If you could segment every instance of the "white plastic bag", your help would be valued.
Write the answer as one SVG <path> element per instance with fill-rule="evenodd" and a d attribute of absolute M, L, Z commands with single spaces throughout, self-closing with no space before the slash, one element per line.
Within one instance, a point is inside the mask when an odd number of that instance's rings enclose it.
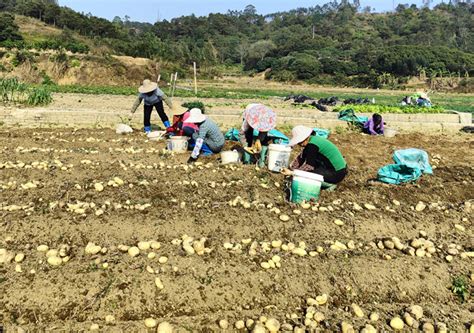
<path fill-rule="evenodd" d="M 116 133 L 119 134 L 125 134 L 132 133 L 133 131 L 133 130 L 129 125 L 123 124 L 118 124 L 116 128 Z"/>

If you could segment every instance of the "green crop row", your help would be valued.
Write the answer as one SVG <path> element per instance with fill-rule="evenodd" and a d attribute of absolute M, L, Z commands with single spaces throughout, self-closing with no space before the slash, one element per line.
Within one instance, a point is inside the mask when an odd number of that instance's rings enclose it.
<path fill-rule="evenodd" d="M 335 108 L 334 111 L 339 112 L 343 110 L 349 109 L 353 109 L 357 113 L 380 113 L 378 114 L 387 113 L 403 113 L 407 114 L 426 113 L 442 113 L 447 111 L 441 106 L 425 107 L 412 106 L 390 105 L 366 104 L 362 105 L 346 105 Z"/>
<path fill-rule="evenodd" d="M 46 105 L 52 103 L 52 95 L 50 90 L 46 87 L 42 87 L 32 86 L 21 82 L 16 78 L 0 78 L 0 96 L 2 103 L 13 103 L 29 105 L 33 106 Z"/>

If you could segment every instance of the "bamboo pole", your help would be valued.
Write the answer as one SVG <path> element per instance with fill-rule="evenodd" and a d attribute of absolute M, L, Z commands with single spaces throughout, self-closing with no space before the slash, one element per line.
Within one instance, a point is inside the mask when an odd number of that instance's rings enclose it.
<path fill-rule="evenodd" d="M 198 92 L 197 87 L 197 67 L 196 62 L 193 62 L 194 76 L 194 90 L 196 96 Z"/>

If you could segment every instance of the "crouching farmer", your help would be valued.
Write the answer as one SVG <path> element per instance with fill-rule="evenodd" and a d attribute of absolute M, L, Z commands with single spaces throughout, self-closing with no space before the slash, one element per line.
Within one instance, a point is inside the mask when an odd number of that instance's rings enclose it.
<path fill-rule="evenodd" d="M 189 111 L 189 117 L 184 121 L 184 125 L 189 123 L 196 124 L 198 128 L 198 131 L 192 135 L 192 138 L 190 143 L 190 147 L 194 146 L 192 153 L 187 163 L 191 163 L 196 161 L 200 155 L 207 156 L 220 152 L 224 146 L 225 142 L 224 136 L 215 122 L 202 113 L 200 109 L 195 108 Z"/>
<path fill-rule="evenodd" d="M 144 130 L 147 134 L 151 132 L 151 115 L 154 107 L 156 109 L 165 127 L 168 128 L 171 126 L 169 119 L 164 110 L 163 101 L 167 104 L 170 109 L 173 107 L 172 102 L 160 88 L 159 90 L 157 83 L 153 82 L 149 80 L 144 80 L 142 85 L 138 89 L 139 93 L 138 97 L 132 107 L 131 111 L 130 120 L 137 109 L 140 105 L 143 100 L 144 104 Z"/>
<path fill-rule="evenodd" d="M 334 185 L 341 182 L 347 174 L 347 164 L 338 148 L 330 141 L 324 138 L 315 135 L 314 129 L 304 126 L 296 126 L 292 131 L 292 137 L 290 141 L 290 146 L 299 145 L 303 147 L 302 151 L 292 163 L 290 167 L 294 170 L 298 170 L 315 173 L 323 176 L 325 184 L 322 186 L 328 188 L 334 188 Z M 281 172 L 287 175 L 291 175 L 294 173 L 286 168 Z"/>

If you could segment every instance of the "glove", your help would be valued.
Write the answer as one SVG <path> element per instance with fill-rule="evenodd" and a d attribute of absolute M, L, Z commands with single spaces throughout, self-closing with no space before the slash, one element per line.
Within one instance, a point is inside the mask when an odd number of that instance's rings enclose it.
<path fill-rule="evenodd" d="M 192 157 L 194 156 L 190 156 L 187 162 L 187 164 L 191 164 L 197 161 L 199 159 L 197 158 Z"/>
<path fill-rule="evenodd" d="M 256 153 L 258 153 L 262 150 L 262 146 L 260 140 L 256 140 L 255 144 L 254 145 L 254 149 Z"/>
<path fill-rule="evenodd" d="M 167 134 L 172 133 L 174 133 L 175 129 L 172 127 L 168 127 L 166 130 L 166 132 Z"/>

